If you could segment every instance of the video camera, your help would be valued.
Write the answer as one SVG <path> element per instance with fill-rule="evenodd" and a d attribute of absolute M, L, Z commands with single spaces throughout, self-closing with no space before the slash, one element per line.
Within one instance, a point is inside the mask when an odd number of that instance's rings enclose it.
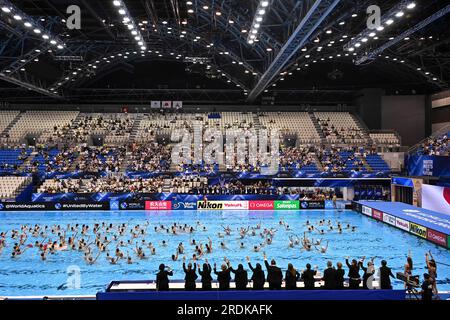
<path fill-rule="evenodd" d="M 403 273 L 399 272 L 396 273 L 396 278 L 402 281 L 408 286 L 415 288 L 421 287 L 420 286 L 420 277 L 418 276 L 409 276 L 409 277 Z"/>

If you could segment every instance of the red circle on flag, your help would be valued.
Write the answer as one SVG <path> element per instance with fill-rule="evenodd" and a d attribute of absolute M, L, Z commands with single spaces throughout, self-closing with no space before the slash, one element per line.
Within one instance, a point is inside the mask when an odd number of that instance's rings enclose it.
<path fill-rule="evenodd" d="M 450 205 L 450 188 L 444 188 L 443 195 L 443 196 L 447 203 L 448 204 Z"/>

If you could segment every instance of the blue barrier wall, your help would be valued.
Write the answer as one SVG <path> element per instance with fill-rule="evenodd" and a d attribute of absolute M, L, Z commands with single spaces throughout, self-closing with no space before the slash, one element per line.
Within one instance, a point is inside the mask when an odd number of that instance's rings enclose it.
<path fill-rule="evenodd" d="M 333 290 L 299 290 L 293 291 L 285 290 L 279 291 L 168 291 L 160 292 L 156 291 L 140 292 L 101 292 L 97 293 L 97 300 L 192 300 L 218 300 L 241 301 L 264 300 L 353 300 L 405 300 L 405 290 Z"/>

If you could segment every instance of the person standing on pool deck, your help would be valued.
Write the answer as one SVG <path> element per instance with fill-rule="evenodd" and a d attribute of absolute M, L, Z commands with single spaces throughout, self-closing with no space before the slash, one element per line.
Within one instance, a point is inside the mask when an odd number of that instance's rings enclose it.
<path fill-rule="evenodd" d="M 297 281 L 299 280 L 300 276 L 299 272 L 295 269 L 291 263 L 288 264 L 288 269 L 286 270 L 285 279 L 285 289 L 289 290 L 293 290 L 297 289 Z"/>
<path fill-rule="evenodd" d="M 196 283 L 195 281 L 198 277 L 196 273 L 196 265 L 195 262 L 193 267 L 192 268 L 192 263 L 188 263 L 188 265 L 186 269 L 185 261 L 185 257 L 183 257 L 183 269 L 185 273 L 185 290 L 192 291 L 196 289 Z"/>
<path fill-rule="evenodd" d="M 361 280 L 360 273 L 359 275 L 360 266 L 363 262 L 365 258 L 364 256 L 359 262 L 355 259 L 353 259 L 351 265 L 348 260 L 349 258 L 350 257 L 346 257 L 346 264 L 349 269 L 348 275 L 350 279 L 349 280 L 349 288 L 352 289 L 359 289 L 359 287 Z"/>
<path fill-rule="evenodd" d="M 156 282 L 156 289 L 159 291 L 165 291 L 169 290 L 169 280 L 168 276 L 173 276 L 173 272 L 169 269 L 170 270 L 166 270 L 166 266 L 162 263 L 159 267 L 159 272 L 157 273 Z"/>
<path fill-rule="evenodd" d="M 257 263 L 255 268 L 253 268 L 250 262 L 250 258 L 247 256 L 246 258 L 250 269 L 251 269 L 253 273 L 251 279 L 253 283 L 253 290 L 264 290 L 265 278 L 265 274 L 263 270 L 262 271 L 262 266 L 258 263 Z"/>
<path fill-rule="evenodd" d="M 235 285 L 237 290 L 245 290 L 247 289 L 248 281 L 248 274 L 246 270 L 244 269 L 242 264 L 239 264 L 237 269 L 236 270 L 232 268 L 232 266 L 229 267 L 230 271 L 235 274 Z"/>
<path fill-rule="evenodd" d="M 280 268 L 276 266 L 276 262 L 273 258 L 271 261 L 271 265 L 268 264 L 266 255 L 264 253 L 264 263 L 266 267 L 268 273 L 267 276 L 267 280 L 269 283 L 269 289 L 272 290 L 280 290 L 281 288 L 283 276 Z"/>
<path fill-rule="evenodd" d="M 382 259 L 381 264 L 382 265 L 379 270 L 380 284 L 380 289 L 389 290 L 393 289 L 392 288 L 390 277 L 395 278 L 395 277 L 392 273 L 391 269 L 388 266 L 387 268 L 387 263 L 384 259 L 383 261 Z"/>
<path fill-rule="evenodd" d="M 315 287 L 315 280 L 314 276 L 316 275 L 317 271 L 318 270 L 311 270 L 311 265 L 308 263 L 306 266 L 306 270 L 303 271 L 301 277 L 304 283 L 304 289 L 309 290 L 313 290 Z"/>
<path fill-rule="evenodd" d="M 229 290 L 230 286 L 230 281 L 231 279 L 229 266 L 229 262 L 227 259 L 225 264 L 224 262 L 221 267 L 221 271 L 217 272 L 216 268 L 216 264 L 214 264 L 214 272 L 217 276 L 217 279 L 219 283 L 219 290 Z"/>
<path fill-rule="evenodd" d="M 337 270 L 334 269 L 331 261 L 327 261 L 327 269 L 324 270 L 322 281 L 324 281 L 324 286 L 322 287 L 326 290 L 335 290 L 337 287 L 338 277 Z"/>
<path fill-rule="evenodd" d="M 433 283 L 429 274 L 425 273 L 424 276 L 424 281 L 421 286 L 422 290 L 421 289 L 422 300 L 427 301 L 431 301 L 433 297 Z"/>
<path fill-rule="evenodd" d="M 374 258 L 373 258 L 367 263 L 367 267 L 364 267 L 362 263 L 360 265 L 363 271 L 364 271 L 363 278 L 363 289 L 369 289 L 369 285 L 370 285 L 372 289 L 372 280 L 370 284 L 368 284 L 369 280 L 375 273 L 374 263 L 373 262 Z"/>
<path fill-rule="evenodd" d="M 212 288 L 212 280 L 213 280 L 211 275 L 212 269 L 206 258 L 204 265 L 203 263 L 203 270 L 200 270 L 200 264 L 198 264 L 198 271 L 201 277 L 202 286 L 202 290 L 211 290 Z"/>

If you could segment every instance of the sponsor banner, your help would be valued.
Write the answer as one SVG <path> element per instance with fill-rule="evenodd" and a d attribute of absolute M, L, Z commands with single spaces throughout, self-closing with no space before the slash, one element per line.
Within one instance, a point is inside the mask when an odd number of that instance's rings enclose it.
<path fill-rule="evenodd" d="M 409 227 L 409 222 L 400 218 L 396 217 L 396 222 L 395 226 L 401 229 L 409 232 L 410 226 Z"/>
<path fill-rule="evenodd" d="M 249 206 L 248 201 L 224 201 L 223 203 L 224 209 L 229 210 L 248 210 L 249 208 Z"/>
<path fill-rule="evenodd" d="M 362 206 L 361 204 L 357 202 L 353 202 L 352 204 L 353 210 L 359 213 L 363 212 L 362 211 Z"/>
<path fill-rule="evenodd" d="M 384 222 L 393 226 L 396 226 L 396 218 L 393 216 L 386 213 L 383 213 L 383 220 Z"/>
<path fill-rule="evenodd" d="M 373 209 L 372 212 L 372 217 L 378 220 L 383 221 L 383 212 L 382 212 L 378 210 Z"/>
<path fill-rule="evenodd" d="M 325 209 L 325 202 L 323 201 L 300 201 L 300 208 L 303 209 Z"/>
<path fill-rule="evenodd" d="M 197 209 L 200 210 L 222 210 L 224 209 L 223 205 L 223 201 L 197 201 Z"/>
<path fill-rule="evenodd" d="M 172 205 L 171 201 L 145 201 L 145 210 L 170 210 L 172 209 Z"/>
<path fill-rule="evenodd" d="M 249 206 L 248 201 L 197 201 L 197 209 L 200 210 L 248 210 Z"/>
<path fill-rule="evenodd" d="M 108 202 L 93 202 L 89 203 L 77 202 L 63 202 L 59 203 L 55 203 L 53 207 L 57 210 L 67 211 L 74 210 L 109 210 L 110 208 L 110 203 Z"/>
<path fill-rule="evenodd" d="M 35 202 L 31 203 L 20 203 L 10 202 L 8 203 L 0 203 L 0 211 L 54 211 L 56 210 L 61 211 L 84 210 L 110 210 L 110 202 L 60 202 L 50 203 L 52 202 L 38 203 Z"/>
<path fill-rule="evenodd" d="M 263 200 L 259 201 L 255 200 L 251 200 L 250 202 L 249 200 L 249 209 L 252 210 L 273 210 L 275 206 L 274 201 L 272 200 Z"/>
<path fill-rule="evenodd" d="M 0 203 L 0 211 L 31 211 L 50 210 L 54 209 L 54 205 L 53 207 L 51 203 L 25 203 L 7 202 L 3 202 L 5 203 Z"/>
<path fill-rule="evenodd" d="M 368 216 L 372 217 L 372 208 L 370 208 L 366 206 L 362 206 L 362 213 Z"/>
<path fill-rule="evenodd" d="M 121 202 L 119 206 L 119 209 L 122 210 L 145 210 L 145 202 L 143 201 L 129 201 L 125 202 Z"/>
<path fill-rule="evenodd" d="M 427 238 L 427 228 L 424 227 L 420 225 L 413 223 L 410 222 L 410 233 L 414 234 L 425 239 Z"/>
<path fill-rule="evenodd" d="M 442 246 L 447 247 L 447 235 L 444 234 L 433 230 L 432 229 L 428 229 L 427 232 L 427 239 L 430 241 Z"/>
<path fill-rule="evenodd" d="M 173 201 L 172 204 L 172 209 L 175 210 L 196 210 L 197 208 L 197 202 L 183 201 Z"/>
<path fill-rule="evenodd" d="M 285 200 L 281 201 L 277 200 L 275 201 L 274 202 L 274 209 L 277 210 L 298 210 L 300 206 L 300 205 L 299 201 L 295 200 Z"/>

